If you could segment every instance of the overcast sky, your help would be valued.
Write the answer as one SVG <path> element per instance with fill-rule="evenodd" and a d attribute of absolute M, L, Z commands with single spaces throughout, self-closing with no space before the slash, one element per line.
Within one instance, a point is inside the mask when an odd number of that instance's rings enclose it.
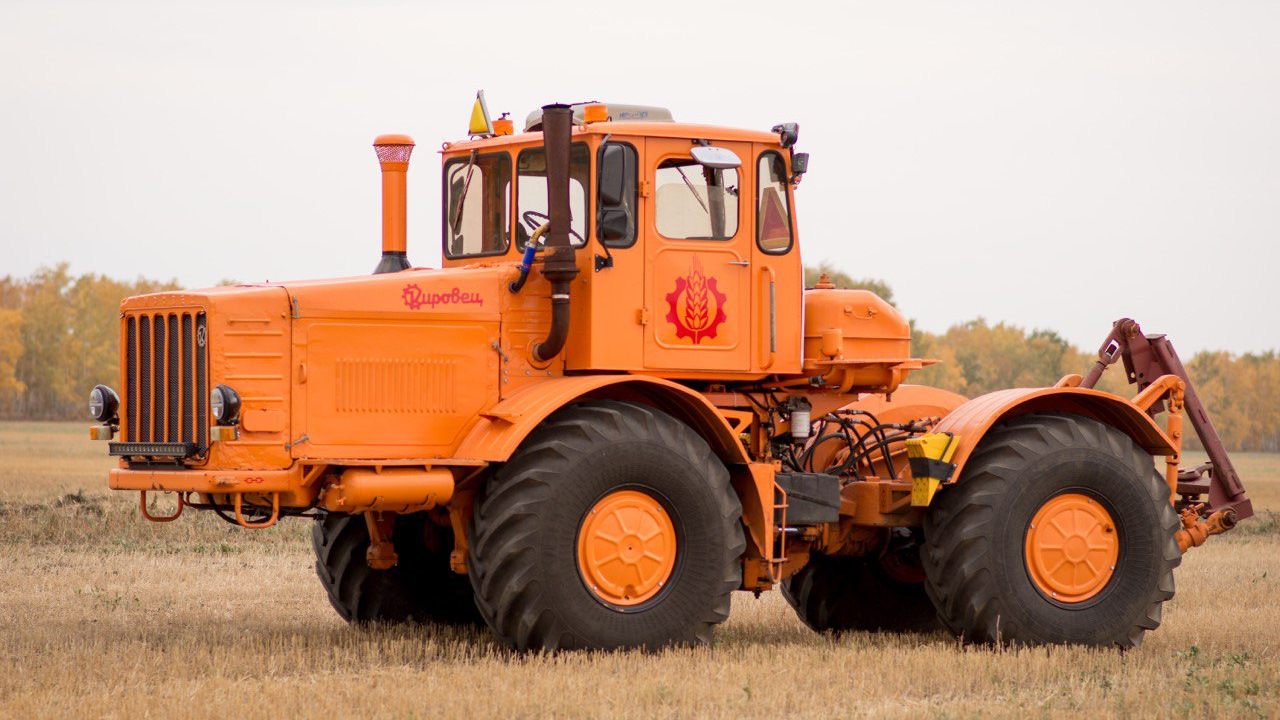
<path fill-rule="evenodd" d="M 545 102 L 596 99 L 667 106 L 681 120 L 766 129 L 781 121 L 797 121 L 812 166 L 797 194 L 801 243 L 806 263 L 829 260 L 854 275 L 886 279 L 904 311 L 931 332 L 974 317 L 1054 329 L 1086 348 L 1096 347 L 1114 319 L 1126 315 L 1172 337 L 1185 352 L 1211 348 L 1242 352 L 1280 348 L 1280 208 L 1280 3 L 1259 1 L 692 3 L 517 2 L 72 2 L 0 2 L 0 274 L 25 275 L 42 265 L 70 259 L 73 271 L 168 278 L 199 287 L 224 279 L 278 280 L 368 273 L 378 261 L 380 186 L 371 140 L 384 131 L 411 133 L 419 143 L 410 174 L 409 251 L 416 266 L 440 264 L 438 143 L 463 136 L 475 90 L 484 87 L 490 109 L 518 119 Z"/>

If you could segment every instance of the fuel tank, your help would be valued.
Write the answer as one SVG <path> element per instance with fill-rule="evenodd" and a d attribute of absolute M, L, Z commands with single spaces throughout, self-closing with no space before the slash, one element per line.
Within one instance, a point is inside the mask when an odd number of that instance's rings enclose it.
<path fill-rule="evenodd" d="M 910 358 L 910 323 L 895 307 L 868 290 L 838 289 L 821 282 L 817 287 L 806 291 L 803 352 L 803 365 L 806 375 L 821 376 L 826 385 L 839 387 L 843 392 L 891 392 L 905 377 L 908 371 L 921 368 L 926 362 Z"/>

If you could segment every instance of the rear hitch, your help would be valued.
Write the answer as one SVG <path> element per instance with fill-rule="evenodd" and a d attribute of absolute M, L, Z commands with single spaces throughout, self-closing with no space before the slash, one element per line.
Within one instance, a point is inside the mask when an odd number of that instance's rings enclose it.
<path fill-rule="evenodd" d="M 1205 520 L 1201 521 L 1199 517 L 1204 505 L 1196 505 L 1185 508 L 1181 513 L 1182 528 L 1175 534 L 1181 552 L 1185 554 L 1191 547 L 1197 547 L 1203 544 L 1209 536 L 1223 533 L 1235 527 L 1238 521 L 1237 513 L 1230 508 L 1213 513 Z"/>
<path fill-rule="evenodd" d="M 1175 508 L 1184 511 L 1203 501 L 1213 518 L 1230 509 L 1234 521 L 1253 516 L 1252 504 L 1228 455 L 1226 448 L 1177 353 L 1165 335 L 1146 335 L 1133 319 L 1123 318 L 1116 321 L 1098 352 L 1096 363 L 1077 384 L 1073 378 L 1063 378 L 1082 388 L 1093 388 L 1110 365 L 1121 362 L 1128 382 L 1138 386 L 1139 394 L 1132 402 L 1153 418 L 1168 409 L 1168 435 L 1177 449 L 1173 455 L 1167 457 L 1168 467 L 1166 474 Z M 1184 417 L 1189 421 L 1209 459 L 1208 463 L 1191 470 L 1180 470 Z"/>

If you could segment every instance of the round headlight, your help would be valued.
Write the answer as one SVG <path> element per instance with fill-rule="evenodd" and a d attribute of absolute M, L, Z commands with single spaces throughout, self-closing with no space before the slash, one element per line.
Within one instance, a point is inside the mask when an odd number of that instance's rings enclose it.
<path fill-rule="evenodd" d="M 115 391 L 104 385 L 96 385 L 91 392 L 89 400 L 89 408 L 91 416 L 99 422 L 108 422 L 116 418 L 119 407 L 119 398 Z"/>
<path fill-rule="evenodd" d="M 210 400 L 211 410 L 214 417 L 220 424 L 230 423 L 235 420 L 240 408 L 240 399 L 237 393 L 228 386 L 219 384 L 211 391 Z"/>

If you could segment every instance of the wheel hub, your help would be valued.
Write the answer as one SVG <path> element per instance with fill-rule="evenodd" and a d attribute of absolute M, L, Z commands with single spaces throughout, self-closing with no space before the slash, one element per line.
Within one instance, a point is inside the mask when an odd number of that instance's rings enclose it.
<path fill-rule="evenodd" d="M 1056 601 L 1069 604 L 1082 602 L 1094 596 L 1105 587 L 1114 574 L 1119 553 L 1119 540 L 1114 521 L 1109 512 L 1093 498 L 1080 493 L 1066 493 L 1053 497 L 1042 505 L 1029 524 L 1025 542 L 1025 554 L 1028 571 L 1033 582 L 1042 593 Z"/>
<path fill-rule="evenodd" d="M 640 604 L 656 596 L 670 579 L 675 565 L 677 546 L 675 528 L 665 508 L 652 496 L 636 490 L 621 490 L 606 495 L 595 504 L 583 520 L 578 537 L 578 557 L 580 573 L 588 589 L 600 599 L 613 605 L 632 606 Z"/>

